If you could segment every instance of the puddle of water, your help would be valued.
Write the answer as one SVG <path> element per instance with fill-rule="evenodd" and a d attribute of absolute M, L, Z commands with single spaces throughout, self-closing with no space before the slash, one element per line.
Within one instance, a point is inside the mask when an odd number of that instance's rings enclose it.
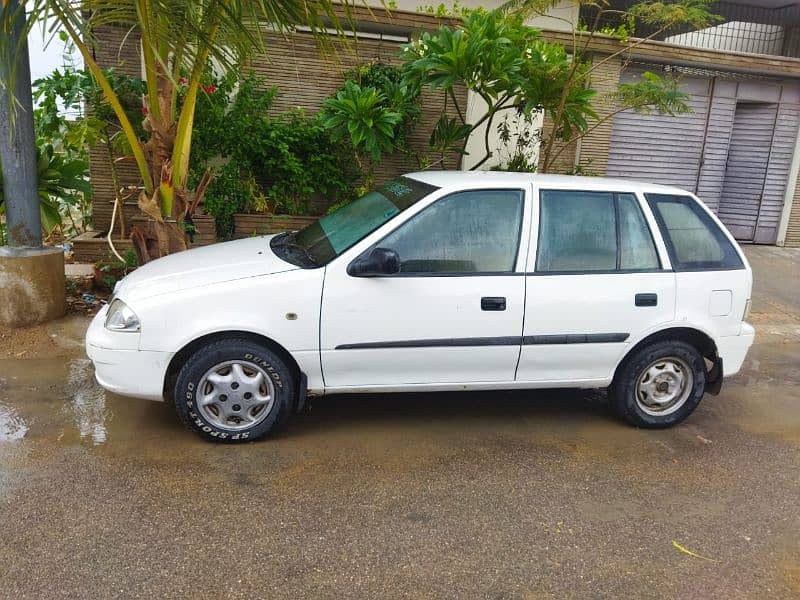
<path fill-rule="evenodd" d="M 23 418 L 19 415 L 17 409 L 0 403 L 0 443 L 21 440 L 29 432 L 29 427 Z"/>
<path fill-rule="evenodd" d="M 105 391 L 95 382 L 91 361 L 87 359 L 78 359 L 70 363 L 66 386 L 68 399 L 64 406 L 64 413 L 70 419 L 77 430 L 80 440 L 90 442 L 94 445 L 104 444 L 108 438 L 108 432 L 107 423 L 112 419 L 112 412 L 107 408 Z M 62 432 L 62 439 L 66 432 Z"/>

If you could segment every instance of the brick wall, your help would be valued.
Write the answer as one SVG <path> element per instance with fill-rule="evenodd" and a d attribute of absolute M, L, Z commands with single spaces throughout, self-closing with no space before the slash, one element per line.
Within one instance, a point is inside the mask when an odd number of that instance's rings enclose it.
<path fill-rule="evenodd" d="M 578 142 L 578 164 L 584 169 L 592 174 L 605 175 L 607 168 L 613 124 L 613 117 L 609 119 L 595 128 Z M 611 114 L 617 107 L 616 103 L 608 98 L 608 94 L 616 90 L 619 82 L 622 63 L 618 57 L 603 62 L 607 57 L 603 55 L 594 55 L 593 64 L 597 66 L 590 76 L 590 84 L 598 93 L 593 103 L 593 107 L 601 119 Z"/>
<path fill-rule="evenodd" d="M 397 64 L 401 42 L 363 38 L 346 44 L 334 39 L 332 45 L 334 51 L 323 56 L 312 35 L 304 32 L 289 36 L 267 33 L 268 54 L 252 60 L 248 67 L 264 79 L 266 85 L 277 87 L 280 92 L 270 113 L 277 115 L 297 107 L 303 108 L 309 114 L 317 113 L 323 100 L 336 91 L 343 83 L 343 73 L 358 64 L 374 60 Z M 131 36 L 125 38 L 126 32 L 112 27 L 102 27 L 95 32 L 99 42 L 95 50 L 98 61 L 102 66 L 113 66 L 123 73 L 140 76 L 138 40 Z M 92 184 L 94 189 L 94 229 L 105 230 L 110 226 L 114 192 L 107 154 L 103 146 L 92 150 L 90 155 Z M 422 114 L 409 140 L 412 149 L 420 151 L 425 149 L 433 126 L 443 106 L 443 95 L 424 92 L 421 99 Z M 404 32 L 410 34 L 421 29 L 433 29 L 442 21 L 423 14 L 396 14 L 390 19 L 385 19 L 395 34 Z M 419 168 L 413 156 L 395 154 L 384 159 L 376 170 L 376 181 L 384 180 Z M 121 176 L 121 185 L 136 184 L 139 180 L 133 161 L 124 161 L 117 166 Z M 131 197 L 126 203 L 125 213 L 128 217 L 137 214 L 136 199 Z M 372 31 L 382 27 L 372 21 L 365 28 Z M 323 203 L 313 203 L 322 213 L 328 207 Z M 462 105 L 466 105 L 466 89 L 460 92 Z M 449 166 L 456 164 L 454 156 Z"/>

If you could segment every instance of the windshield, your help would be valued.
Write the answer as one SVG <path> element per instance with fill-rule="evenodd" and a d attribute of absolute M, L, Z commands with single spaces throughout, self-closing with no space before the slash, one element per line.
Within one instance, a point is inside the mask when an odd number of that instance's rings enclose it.
<path fill-rule="evenodd" d="M 304 266 L 321 266 L 326 264 L 395 216 L 439 188 L 407 177 L 400 177 L 387 183 L 344 206 L 294 234 L 277 236 L 272 242 L 273 249 L 280 250 L 290 249 L 305 256 Z"/>

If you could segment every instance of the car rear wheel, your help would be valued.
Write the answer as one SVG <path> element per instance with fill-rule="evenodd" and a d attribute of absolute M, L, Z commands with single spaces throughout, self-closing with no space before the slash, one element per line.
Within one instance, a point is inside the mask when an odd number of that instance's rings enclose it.
<path fill-rule="evenodd" d="M 681 422 L 693 412 L 704 395 L 706 378 L 706 369 L 703 357 L 693 346 L 681 341 L 659 341 L 641 348 L 620 367 L 609 390 L 612 406 L 619 415 L 635 426 L 646 428 L 666 428 Z"/>
<path fill-rule="evenodd" d="M 207 440 L 233 443 L 256 440 L 265 436 L 288 417 L 296 389 L 292 371 L 279 356 L 268 348 L 251 340 L 231 338 L 212 342 L 194 353 L 182 367 L 177 377 L 173 396 L 177 413 L 182 422 Z"/>

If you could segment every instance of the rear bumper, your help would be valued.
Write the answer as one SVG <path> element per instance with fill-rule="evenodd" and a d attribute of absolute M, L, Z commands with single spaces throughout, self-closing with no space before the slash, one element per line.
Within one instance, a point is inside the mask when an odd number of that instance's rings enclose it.
<path fill-rule="evenodd" d="M 750 324 L 743 322 L 741 328 L 740 334 L 735 336 L 726 336 L 716 339 L 718 355 L 722 360 L 723 370 L 723 376 L 728 377 L 734 375 L 740 371 L 746 357 L 747 353 L 754 342 L 755 330 Z"/>

